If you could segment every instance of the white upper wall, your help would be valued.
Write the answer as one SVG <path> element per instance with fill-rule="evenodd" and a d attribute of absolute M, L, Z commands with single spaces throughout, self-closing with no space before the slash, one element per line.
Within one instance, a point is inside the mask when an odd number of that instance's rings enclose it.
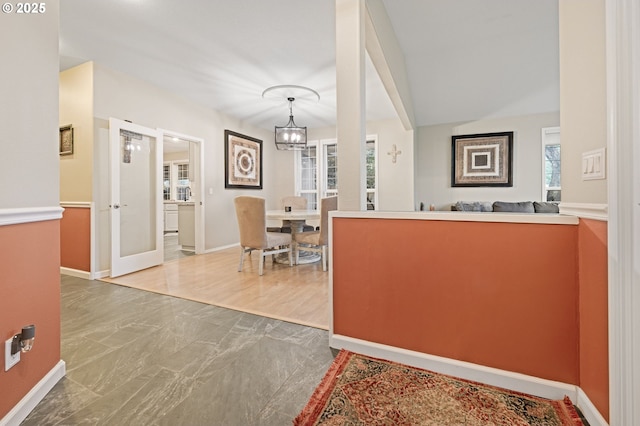
<path fill-rule="evenodd" d="M 577 203 L 604 204 L 608 202 L 607 180 L 582 180 L 582 153 L 593 150 L 606 147 L 607 143 L 605 22 L 605 9 L 604 0 L 577 1 L 573 0 L 561 0 L 559 4 L 560 32 L 560 112 L 562 155 L 562 203 Z"/>
<path fill-rule="evenodd" d="M 541 201 L 542 169 L 541 128 L 559 126 L 559 113 L 551 113 L 537 115 L 487 120 L 464 123 L 453 123 L 420 127 L 417 132 L 416 152 L 416 176 L 415 180 L 416 192 L 416 209 L 422 201 L 426 207 L 433 203 L 438 210 L 450 210 L 450 205 L 458 201 Z M 451 153 L 452 147 L 451 136 L 456 135 L 501 132 L 514 131 L 513 172 L 513 187 L 451 187 Z"/>
<path fill-rule="evenodd" d="M 13 13 L 3 13 L 0 17 L 0 54 L 3 64 L 0 85 L 1 100 L 0 105 L 0 144 L 2 148 L 2 166 L 0 170 L 0 208 L 50 207 L 59 205 L 59 183 L 58 70 L 58 25 L 59 3 L 55 0 L 46 3 L 46 13 L 29 15 Z"/>

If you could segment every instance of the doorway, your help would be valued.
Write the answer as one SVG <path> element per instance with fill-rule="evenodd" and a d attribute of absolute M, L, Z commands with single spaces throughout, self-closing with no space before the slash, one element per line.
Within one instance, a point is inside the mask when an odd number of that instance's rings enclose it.
<path fill-rule="evenodd" d="M 167 229 L 174 229 L 177 233 L 180 251 L 189 254 L 204 253 L 204 242 L 203 143 L 202 139 L 165 130 L 148 128 L 127 121 L 109 118 L 109 147 L 110 193 L 109 206 L 111 243 L 111 256 L 109 276 L 114 277 L 134 272 L 164 263 L 164 234 Z M 175 185 L 164 188 L 165 162 L 174 164 Z M 172 161 L 163 153 L 166 145 L 169 152 L 176 151 L 178 146 L 187 146 L 181 161 Z M 170 146 L 174 141 L 177 148 Z M 165 145 L 165 140 L 171 141 Z"/>
<path fill-rule="evenodd" d="M 159 129 L 163 136 L 163 175 L 162 179 L 163 197 L 163 212 L 164 262 L 204 252 L 204 232 L 203 217 L 204 201 L 203 184 L 204 178 L 202 165 L 203 161 L 203 140 L 192 136 L 177 133 L 172 131 Z"/>

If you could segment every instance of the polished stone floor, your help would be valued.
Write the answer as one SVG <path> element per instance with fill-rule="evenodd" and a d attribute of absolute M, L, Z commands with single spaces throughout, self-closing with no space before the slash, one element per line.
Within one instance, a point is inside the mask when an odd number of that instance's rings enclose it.
<path fill-rule="evenodd" d="M 25 425 L 288 425 L 304 406 L 337 353 L 329 348 L 327 331 L 107 283 L 62 276 L 61 306 L 62 358 L 66 363 L 67 374 L 24 421 Z"/>

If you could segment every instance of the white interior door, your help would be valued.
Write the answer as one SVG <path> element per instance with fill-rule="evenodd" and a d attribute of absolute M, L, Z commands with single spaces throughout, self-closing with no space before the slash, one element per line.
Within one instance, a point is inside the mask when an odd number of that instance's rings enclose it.
<path fill-rule="evenodd" d="M 110 208 L 111 214 L 111 277 L 123 275 L 163 263 L 163 258 L 162 177 L 163 142 L 161 132 L 157 130 L 116 119 L 109 118 L 109 131 L 111 186 Z"/>

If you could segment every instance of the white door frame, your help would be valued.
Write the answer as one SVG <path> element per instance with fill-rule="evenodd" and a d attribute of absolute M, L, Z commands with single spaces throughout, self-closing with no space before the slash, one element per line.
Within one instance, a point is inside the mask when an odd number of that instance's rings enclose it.
<path fill-rule="evenodd" d="M 195 193 L 196 197 L 196 203 L 194 203 L 195 223 L 195 253 L 200 254 L 204 253 L 204 201 L 205 197 L 204 184 L 204 139 L 160 128 L 158 129 L 162 134 L 162 140 L 166 137 L 174 137 L 197 144 L 199 149 L 196 158 L 198 163 L 194 170 L 196 174 L 197 184 Z"/>

